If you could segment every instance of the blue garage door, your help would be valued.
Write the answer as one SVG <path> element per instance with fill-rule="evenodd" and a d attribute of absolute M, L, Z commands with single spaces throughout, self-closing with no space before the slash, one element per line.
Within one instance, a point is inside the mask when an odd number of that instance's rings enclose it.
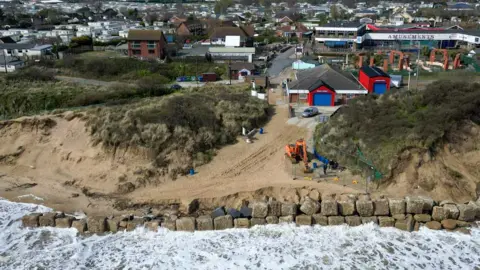
<path fill-rule="evenodd" d="M 329 93 L 315 93 L 313 97 L 313 105 L 318 106 L 331 106 L 331 94 Z"/>
<path fill-rule="evenodd" d="M 386 83 L 385 81 L 380 81 L 382 82 L 375 82 L 373 88 L 373 92 L 377 94 L 384 94 L 386 92 L 387 88 Z"/>

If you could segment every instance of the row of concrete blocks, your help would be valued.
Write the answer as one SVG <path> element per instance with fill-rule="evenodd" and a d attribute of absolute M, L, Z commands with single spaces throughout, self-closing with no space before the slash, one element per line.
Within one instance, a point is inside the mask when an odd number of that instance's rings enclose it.
<path fill-rule="evenodd" d="M 98 233 L 124 231 L 131 231 L 140 226 L 144 226 L 150 230 L 156 231 L 161 227 L 174 231 L 194 231 L 221 230 L 233 228 L 249 228 L 256 225 L 260 225 L 286 223 L 295 223 L 299 226 L 322 225 L 321 226 L 346 224 L 350 226 L 358 226 L 362 224 L 373 223 L 383 227 L 395 227 L 402 230 L 408 231 L 417 230 L 422 226 L 426 226 L 431 229 L 437 230 L 442 229 L 452 230 L 456 229 L 466 231 L 465 227 L 470 227 L 473 223 L 464 221 L 449 219 L 445 219 L 440 222 L 433 220 L 431 216 L 427 214 L 405 215 L 397 214 L 392 217 L 388 216 L 372 216 L 368 217 L 352 216 L 324 216 L 320 214 L 308 215 L 303 214 L 297 216 L 291 215 L 278 217 L 276 216 L 268 216 L 265 218 L 234 218 L 230 215 L 226 215 L 213 218 L 211 216 L 189 217 L 182 217 L 175 220 L 153 220 L 147 221 L 142 218 L 129 219 L 128 217 L 121 217 L 108 219 L 104 217 L 89 217 L 85 219 L 76 220 L 75 218 L 56 213 L 51 213 L 39 214 L 35 213 L 23 217 L 22 221 L 24 227 L 41 227 L 46 226 L 62 228 L 75 228 L 81 233 Z"/>
<path fill-rule="evenodd" d="M 252 213 L 252 217 L 257 218 L 264 218 L 268 216 L 285 216 L 302 214 L 309 215 L 313 215 L 319 213 L 323 216 L 353 216 L 357 215 L 361 217 L 382 216 L 390 216 L 410 214 L 414 215 L 419 214 L 427 214 L 432 215 L 433 219 L 437 221 L 441 221 L 445 219 L 456 219 L 469 222 L 476 220 L 480 220 L 480 203 L 471 201 L 467 204 L 456 204 L 448 201 L 442 202 L 437 205 L 433 200 L 426 198 L 420 198 L 408 197 L 404 199 L 355 200 L 343 200 L 339 201 L 333 200 L 324 200 L 320 202 L 306 197 L 300 205 L 292 203 L 282 203 L 277 201 L 263 202 L 255 202 L 251 204 Z"/>

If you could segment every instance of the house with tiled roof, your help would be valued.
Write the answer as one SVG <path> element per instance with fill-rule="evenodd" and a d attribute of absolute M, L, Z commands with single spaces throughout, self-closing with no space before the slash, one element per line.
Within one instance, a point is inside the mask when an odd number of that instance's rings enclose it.
<path fill-rule="evenodd" d="M 128 43 L 128 54 L 130 57 L 149 58 L 158 58 L 163 59 L 166 55 L 166 50 L 167 42 L 165 37 L 162 31 L 156 30 L 129 30 L 127 39 Z"/>

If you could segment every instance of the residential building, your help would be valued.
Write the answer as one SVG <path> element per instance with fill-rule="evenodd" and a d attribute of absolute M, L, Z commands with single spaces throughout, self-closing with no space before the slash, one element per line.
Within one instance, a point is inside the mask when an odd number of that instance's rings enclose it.
<path fill-rule="evenodd" d="M 3 54 L 7 56 L 18 57 L 24 56 L 25 57 L 40 57 L 53 54 L 51 51 L 53 46 L 49 44 L 45 45 L 38 45 L 31 43 L 5 43 L 0 45 L 0 50 L 3 50 Z"/>
<path fill-rule="evenodd" d="M 217 45 L 225 45 L 226 36 L 239 36 L 240 38 L 240 46 L 253 46 L 252 37 L 253 39 L 253 31 L 246 30 L 245 28 L 241 27 L 235 27 L 230 26 L 226 27 L 216 27 L 211 34 L 209 38 L 210 38 L 211 43 Z"/>
<path fill-rule="evenodd" d="M 203 35 L 205 32 L 204 25 L 201 21 L 197 20 L 192 20 L 194 21 L 189 21 L 181 22 L 177 28 L 176 32 L 178 36 L 184 36 L 199 35 Z"/>
<path fill-rule="evenodd" d="M 158 58 L 163 59 L 166 55 L 166 50 L 167 42 L 164 35 L 162 31 L 156 30 L 130 30 L 127 37 L 128 45 L 128 54 L 130 57 L 151 58 Z"/>
<path fill-rule="evenodd" d="M 25 66 L 25 62 L 15 57 L 5 56 L 7 57 L 0 56 L 0 72 L 4 72 L 2 73 L 9 72 L 13 72 Z"/>

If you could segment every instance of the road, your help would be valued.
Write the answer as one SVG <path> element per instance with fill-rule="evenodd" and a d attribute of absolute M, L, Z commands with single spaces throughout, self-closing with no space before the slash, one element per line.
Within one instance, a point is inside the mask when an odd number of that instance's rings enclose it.
<path fill-rule="evenodd" d="M 277 76 L 286 68 L 290 66 L 295 61 L 289 57 L 294 54 L 295 49 L 293 46 L 292 48 L 282 53 L 278 54 L 276 58 L 272 61 L 272 64 L 270 68 L 268 68 L 268 72 L 269 76 Z"/>
<path fill-rule="evenodd" d="M 54 76 L 57 80 L 69 82 L 76 83 L 84 85 L 106 86 L 109 86 L 117 84 L 126 84 L 128 83 L 113 81 L 106 81 L 90 79 L 81 78 L 77 77 L 61 76 Z"/>

